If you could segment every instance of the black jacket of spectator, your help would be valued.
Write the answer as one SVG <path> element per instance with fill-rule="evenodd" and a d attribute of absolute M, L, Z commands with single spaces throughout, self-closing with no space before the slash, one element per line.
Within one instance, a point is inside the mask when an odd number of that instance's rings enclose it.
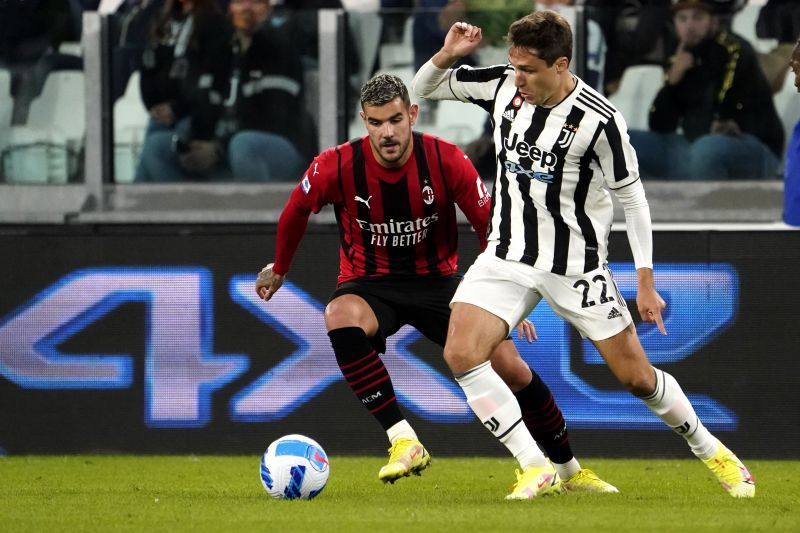
<path fill-rule="evenodd" d="M 247 50 L 243 50 L 235 36 L 228 46 L 223 48 L 199 82 L 201 90 L 206 88 L 203 108 L 192 114 L 192 133 L 194 138 L 207 140 L 216 139 L 224 149 L 233 133 L 246 130 L 264 131 L 282 135 L 292 142 L 302 155 L 311 159 L 317 151 L 316 133 L 312 119 L 304 107 L 303 92 L 303 68 L 299 55 L 291 45 L 291 40 L 284 34 L 267 23 L 253 36 L 251 44 Z"/>
<path fill-rule="evenodd" d="M 170 103 L 177 120 L 185 117 L 198 102 L 196 90 L 200 73 L 205 69 L 205 61 L 217 51 L 229 45 L 231 32 L 225 18 L 219 13 L 205 14 L 196 14 L 191 17 L 191 26 L 187 26 L 190 17 L 173 18 L 172 22 L 178 26 L 175 37 L 154 32 L 143 54 L 140 82 L 140 90 L 143 103 L 148 110 L 159 103 Z M 188 36 L 181 36 L 181 29 L 189 29 Z M 164 28 L 160 33 L 169 32 L 168 28 Z"/>
<path fill-rule="evenodd" d="M 780 157 L 783 149 L 783 129 L 772 99 L 771 90 L 758 63 L 756 53 L 746 40 L 736 35 L 724 31 L 701 43 L 691 51 L 695 58 L 694 65 L 676 85 L 665 84 L 656 97 L 649 115 L 650 130 L 663 133 L 674 132 L 680 125 L 688 140 L 692 141 L 701 136 L 709 133 L 713 120 L 734 120 L 742 131 L 758 138 Z"/>

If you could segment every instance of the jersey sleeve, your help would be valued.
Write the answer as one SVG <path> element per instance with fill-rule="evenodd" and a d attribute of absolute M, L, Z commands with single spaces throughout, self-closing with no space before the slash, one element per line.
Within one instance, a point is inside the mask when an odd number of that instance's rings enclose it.
<path fill-rule="evenodd" d="M 479 239 L 481 250 L 485 249 L 487 242 L 487 229 L 490 212 L 491 198 L 479 174 L 469 159 L 458 146 L 442 143 L 443 158 L 447 163 L 447 176 L 448 184 L 456 204 L 466 216 Z"/>
<path fill-rule="evenodd" d="M 507 76 L 508 67 L 504 65 L 498 65 L 489 67 L 475 68 L 466 65 L 453 69 L 439 69 L 429 60 L 417 72 L 412 82 L 412 91 L 417 97 L 435 100 L 456 100 L 473 103 L 490 112 L 494 98 L 499 86 Z"/>
<path fill-rule="evenodd" d="M 626 124 L 620 112 L 616 111 L 605 123 L 601 123 L 600 130 L 594 149 L 597 156 L 607 184 L 610 189 L 615 190 L 639 180 L 638 160 L 637 162 L 635 151 L 630 142 Z"/>
<path fill-rule="evenodd" d="M 278 223 L 276 241 L 276 250 L 273 271 L 284 276 L 288 271 L 297 248 L 305 232 L 310 214 L 317 213 L 326 205 L 337 202 L 338 197 L 337 156 L 334 150 L 329 150 L 321 154 L 314 159 L 298 185 L 293 190 L 281 213 Z"/>

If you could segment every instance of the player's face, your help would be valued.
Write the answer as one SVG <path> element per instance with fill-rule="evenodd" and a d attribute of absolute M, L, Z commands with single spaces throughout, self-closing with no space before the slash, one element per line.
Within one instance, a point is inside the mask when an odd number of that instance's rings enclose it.
<path fill-rule="evenodd" d="M 231 0 L 229 6 L 229 12 L 232 24 L 237 31 L 247 34 L 251 34 L 255 32 L 260 25 L 267 19 L 271 11 L 271 6 L 269 0 Z"/>
<path fill-rule="evenodd" d="M 794 84 L 798 92 L 800 92 L 800 43 L 794 48 L 790 63 L 790 67 L 795 77 Z"/>
<path fill-rule="evenodd" d="M 412 127 L 417 119 L 418 107 L 415 103 L 408 108 L 401 97 L 397 97 L 391 101 L 381 106 L 374 106 L 366 105 L 362 106 L 361 116 L 366 127 L 374 156 L 381 165 L 388 168 L 394 168 L 402 166 L 410 157 L 412 148 Z"/>
<path fill-rule="evenodd" d="M 674 25 L 678 39 L 686 46 L 691 48 L 695 46 L 712 34 L 716 27 L 716 22 L 713 16 L 707 11 L 703 9 L 686 8 L 682 9 L 675 13 L 674 18 Z"/>
<path fill-rule="evenodd" d="M 509 60 L 515 71 L 515 84 L 520 94 L 525 101 L 534 105 L 554 105 L 564 98 L 562 73 L 568 68 L 568 61 L 566 57 L 559 58 L 550 66 L 533 51 L 526 48 L 512 47 L 509 51 Z"/>

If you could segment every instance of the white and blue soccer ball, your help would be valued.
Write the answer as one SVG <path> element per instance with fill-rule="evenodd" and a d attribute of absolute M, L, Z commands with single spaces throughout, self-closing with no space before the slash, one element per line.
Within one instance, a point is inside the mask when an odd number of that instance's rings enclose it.
<path fill-rule="evenodd" d="M 327 455 L 321 446 L 314 440 L 300 434 L 292 434 L 281 437 L 270 444 L 262 457 L 260 467 L 260 479 L 266 491 L 273 497 L 277 499 L 310 499 L 315 497 L 325 488 L 330 472 L 330 467 Z"/>

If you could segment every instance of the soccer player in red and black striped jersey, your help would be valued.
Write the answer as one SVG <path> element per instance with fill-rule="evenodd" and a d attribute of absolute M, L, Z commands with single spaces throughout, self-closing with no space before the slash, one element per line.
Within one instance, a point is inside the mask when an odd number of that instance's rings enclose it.
<path fill-rule="evenodd" d="M 379 356 L 385 349 L 385 339 L 407 323 L 441 346 L 445 343 L 450 312 L 449 303 L 461 279 L 457 272 L 457 234 L 456 205 L 466 214 L 484 249 L 491 200 L 474 166 L 457 146 L 433 136 L 412 131 L 419 107 L 411 104 L 407 88 L 398 77 L 384 74 L 368 80 L 361 92 L 362 114 L 368 135 L 322 152 L 313 162 L 285 206 L 278 222 L 276 259 L 257 276 L 256 291 L 267 301 L 280 287 L 311 215 L 330 203 L 334 206 L 341 241 L 339 282 L 325 310 L 326 324 L 337 362 L 351 389 L 387 432 L 391 445 L 389 462 L 381 470 L 378 477 L 385 482 L 422 471 L 431 459 L 397 405 L 391 379 Z M 580 465 L 571 452 L 565 421 L 548 388 L 522 359 L 511 341 L 501 343 L 491 360 L 512 399 L 517 421 L 514 428 L 497 437 L 508 446 L 508 439 L 521 432 L 535 435 L 564 477 L 577 477 L 587 482 L 575 484 L 577 489 L 612 492 L 617 490 Z M 535 334 L 532 325 L 525 320 L 517 330 L 531 341 Z M 535 444 L 523 453 L 543 455 Z M 555 475 L 553 492 L 560 489 Z"/>

